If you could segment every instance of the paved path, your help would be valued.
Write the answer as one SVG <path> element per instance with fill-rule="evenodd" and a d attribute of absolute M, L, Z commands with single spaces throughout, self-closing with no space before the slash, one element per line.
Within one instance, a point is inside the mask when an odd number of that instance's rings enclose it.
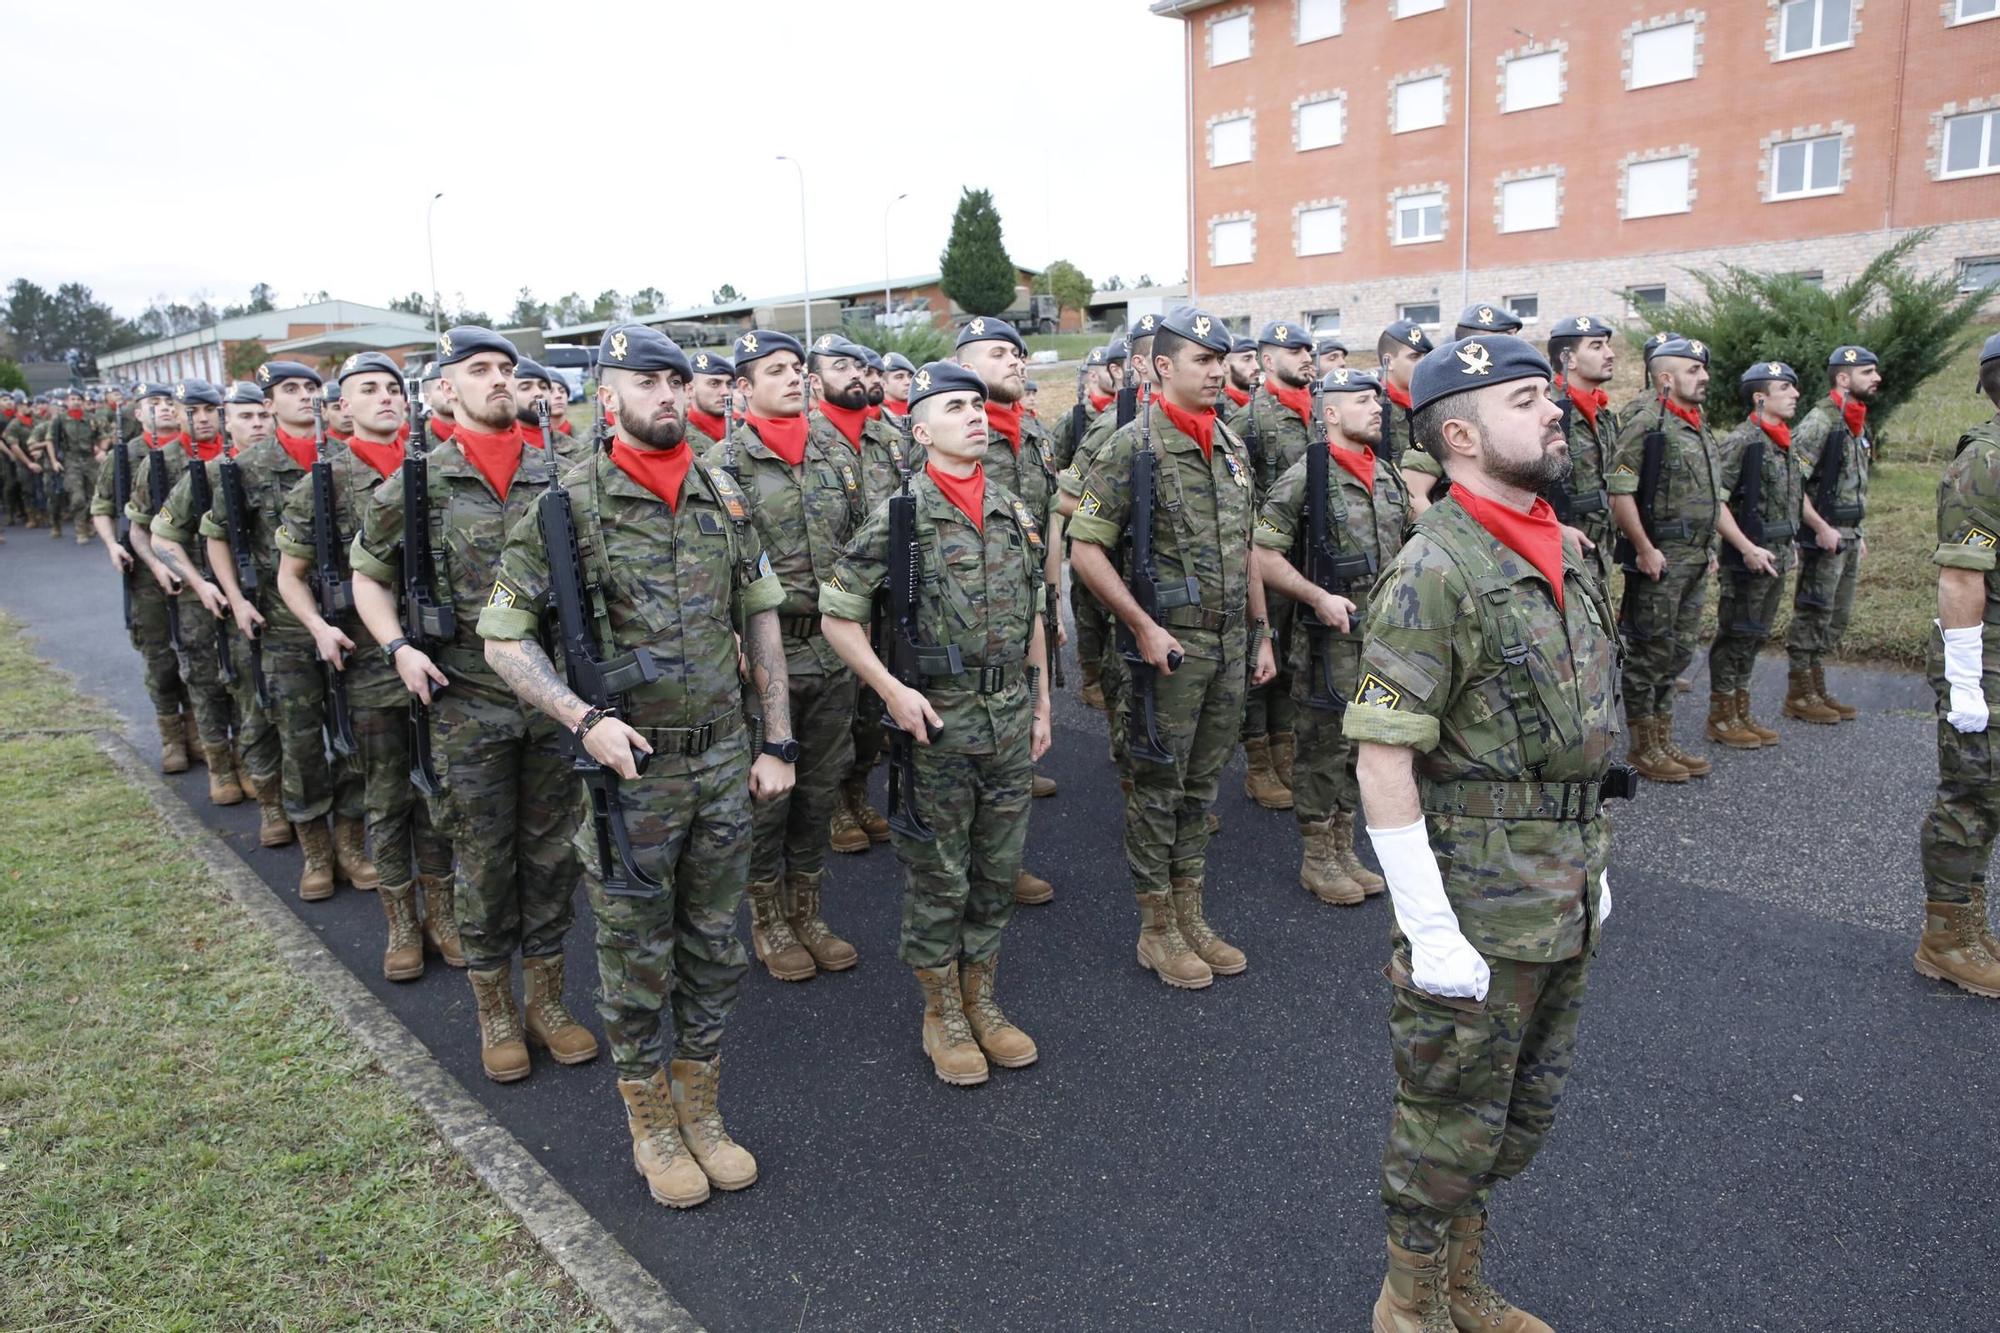
<path fill-rule="evenodd" d="M 1139 971 L 1102 719 L 1062 703 L 1050 770 L 1064 790 L 1035 808 L 1029 863 L 1059 885 L 1054 904 L 1021 912 L 1009 934 L 1002 994 L 1044 1052 L 1040 1065 L 965 1091 L 936 1082 L 918 1048 L 919 992 L 893 955 L 900 878 L 889 850 L 832 860 L 827 915 L 863 952 L 856 971 L 788 987 L 754 969 L 732 1022 L 724 1092 L 731 1130 L 760 1156 L 762 1183 L 683 1215 L 653 1206 L 632 1171 L 609 1064 L 562 1069 L 540 1060 L 532 1080 L 504 1089 L 480 1077 L 469 987 L 439 965 L 409 986 L 380 980 L 381 912 L 370 894 L 298 904 L 295 852 L 256 848 L 254 807 L 208 808 L 200 770 L 172 781 L 477 1097 L 712 1330 L 1362 1328 L 1382 1269 L 1377 1169 L 1392 1083 L 1385 1037 L 1387 903 L 1327 909 L 1298 888 L 1292 817 L 1257 811 L 1227 774 L 1212 865 L 1212 915 L 1252 958 L 1249 972 L 1198 994 L 1171 992 Z M 1787 723 L 1779 750 L 1720 758 L 1716 777 L 1674 792 L 1652 787 L 1619 821 L 1613 915 L 1595 970 L 1581 1053 L 1555 1137 L 1531 1173 L 1500 1196 L 1491 1272 L 1518 1302 L 1567 1330 L 1988 1329 L 1997 1323 L 1993 1144 L 2000 1139 L 2000 1007 L 1921 980 L 1909 968 L 1920 899 L 1914 838 L 1933 768 L 1928 689 L 1914 677 L 1835 672 L 1864 717 L 1835 731 Z M 157 745 L 103 555 L 14 530 L 0 556 L 0 609 L 28 623 L 42 652 L 126 713 L 142 746 Z M 570 999 L 586 1013 L 595 977 L 587 914 L 571 940 Z M 1767 660 L 1756 679 L 1760 714 L 1775 718 L 1783 664 Z M 1681 700 L 1683 738 L 1699 745 L 1699 694 Z"/>

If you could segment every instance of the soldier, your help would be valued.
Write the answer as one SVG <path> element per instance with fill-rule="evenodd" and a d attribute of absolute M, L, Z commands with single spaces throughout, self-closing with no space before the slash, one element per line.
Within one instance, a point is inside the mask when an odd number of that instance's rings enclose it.
<path fill-rule="evenodd" d="M 1347 366 L 1349 350 L 1337 335 L 1330 333 L 1314 333 L 1313 338 L 1313 358 L 1316 376 L 1322 377 L 1334 370 Z"/>
<path fill-rule="evenodd" d="M 810 981 L 819 970 L 840 971 L 855 967 L 859 954 L 822 919 L 821 901 L 830 814 L 852 761 L 852 729 L 857 700 L 855 679 L 823 636 L 817 606 L 819 584 L 831 574 L 841 548 L 865 516 L 855 457 L 844 441 L 829 453 L 825 431 L 815 439 L 806 416 L 805 356 L 799 341 L 784 333 L 755 328 L 734 340 L 732 360 L 748 405 L 734 432 L 710 448 L 704 463 L 722 469 L 744 494 L 758 538 L 784 590 L 778 621 L 786 663 L 787 717 L 795 743 L 796 787 L 754 807 L 749 883 L 753 951 L 774 978 L 783 981 Z"/>
<path fill-rule="evenodd" d="M 1642 366 L 1644 382 L 1638 394 L 1619 408 L 1616 414 L 1615 429 L 1621 433 L 1626 425 L 1637 416 L 1657 410 L 1658 396 L 1653 387 L 1654 383 L 1652 361 L 1657 350 L 1667 342 L 1683 339 L 1682 333 L 1667 331 L 1656 331 L 1645 339 L 1642 345 Z"/>
<path fill-rule="evenodd" d="M 1707 738 L 1732 748 L 1751 749 L 1779 743 L 1779 733 L 1756 722 L 1749 714 L 1749 686 L 1756 659 L 1766 641 L 1793 558 L 1793 537 L 1799 531 L 1802 484 L 1789 426 L 1799 400 L 1799 377 L 1789 365 L 1776 361 L 1753 363 L 1741 376 L 1738 389 L 1749 417 L 1718 444 L 1720 486 L 1741 533 L 1774 562 L 1768 573 L 1753 565 L 1748 553 L 1732 545 L 1724 550 L 1718 574 L 1717 631 L 1707 660 L 1711 686 Z"/>
<path fill-rule="evenodd" d="M 1461 313 L 1453 334 L 1454 339 L 1500 334 L 1517 335 L 1523 326 L 1522 319 L 1501 302 L 1483 302 L 1467 306 Z"/>
<path fill-rule="evenodd" d="M 51 538 L 59 538 L 62 513 L 71 515 L 76 545 L 87 545 L 90 539 L 83 517 L 91 508 L 99 454 L 99 437 L 86 418 L 82 390 L 71 388 L 51 414 L 43 441 L 43 461 L 45 468 L 59 474 L 63 484 L 51 504 Z"/>
<path fill-rule="evenodd" d="M 1384 410 L 1375 373 L 1338 367 L 1322 378 L 1322 413 L 1330 462 L 1325 500 L 1327 554 L 1359 560 L 1360 569 L 1344 577 L 1338 592 L 1314 584 L 1287 558 L 1309 535 L 1305 525 L 1309 472 L 1304 458 L 1292 464 L 1271 489 L 1254 530 L 1255 564 L 1269 601 L 1280 594 L 1302 607 L 1292 631 L 1290 685 L 1300 743 L 1292 797 L 1302 839 L 1301 886 L 1325 903 L 1351 906 L 1383 891 L 1384 883 L 1355 854 L 1355 816 L 1359 808 L 1353 745 L 1340 733 L 1341 712 L 1356 693 L 1362 650 L 1361 626 L 1377 571 L 1386 569 L 1402 545 L 1408 522 L 1407 496 L 1398 471 L 1374 452 L 1382 443 Z M 1326 630 L 1315 645 L 1305 615 L 1313 615 Z"/>
<path fill-rule="evenodd" d="M 428 430 L 430 438 L 423 449 L 426 453 L 451 439 L 455 429 L 455 404 L 443 379 L 442 371 L 437 361 L 433 360 L 425 365 L 421 381 L 430 415 Z"/>
<path fill-rule="evenodd" d="M 1090 466 L 1071 522 L 1073 570 L 1128 630 L 1146 664 L 1157 674 L 1153 688 L 1159 733 L 1172 762 L 1130 761 L 1133 788 L 1127 797 L 1125 847 L 1141 912 L 1138 960 L 1170 986 L 1199 989 L 1248 967 L 1244 953 L 1220 937 L 1205 919 L 1203 902 L 1208 808 L 1241 727 L 1245 686 L 1261 685 L 1276 675 L 1261 581 L 1250 577 L 1253 482 L 1244 446 L 1213 414 L 1230 340 L 1220 318 L 1192 306 L 1180 306 L 1159 322 L 1149 357 L 1161 391 L 1138 420 L 1118 429 Z M 1132 479 L 1135 456 L 1144 447 L 1158 472 L 1152 550 L 1160 588 L 1183 590 L 1177 604 L 1142 608 L 1110 559 L 1134 521 Z M 1142 701 L 1129 697 L 1120 702 L 1126 716 Z"/>
<path fill-rule="evenodd" d="M 322 414 L 328 439 L 338 446 L 344 446 L 353 433 L 353 421 L 351 409 L 344 399 L 338 380 L 325 383 L 322 387 Z"/>
<path fill-rule="evenodd" d="M 775 611 L 784 598 L 734 481 L 719 467 L 695 466 L 681 420 L 692 367 L 679 347 L 652 328 L 629 322 L 608 329 L 598 352 L 598 399 L 616 425 L 610 449 L 586 454 L 562 478 L 588 581 L 605 599 L 594 615 L 599 650 L 607 660 L 641 649 L 674 668 L 624 694 L 617 710 L 591 706 L 569 689 L 536 639 L 543 617 L 555 600 L 545 531 L 533 513 L 513 525 L 479 624 L 487 660 L 522 700 L 571 733 L 595 761 L 616 772 L 636 866 L 654 883 L 614 894 L 597 866 L 585 874 L 596 922 L 600 983 L 598 1010 L 605 1024 L 632 1141 L 632 1160 L 655 1200 L 670 1207 L 693 1207 L 714 1189 L 741 1190 L 757 1180 L 756 1158 L 729 1137 L 717 1107 L 722 1031 L 748 965 L 735 923 L 749 869 L 753 798 L 767 802 L 793 784 L 784 656 Z M 743 626 L 742 643 L 763 707 L 766 739 L 753 760 L 739 687 L 734 624 Z M 635 755 L 652 756 L 642 776 Z"/>
<path fill-rule="evenodd" d="M 1589 964 L 1612 906 L 1605 876 L 1611 830 L 1601 802 L 1629 792 L 1629 775 L 1611 768 L 1617 732 L 1616 643 L 1603 587 L 1537 493 L 1564 472 L 1567 451 L 1545 359 L 1521 339 L 1493 335 L 1449 343 L 1423 358 L 1413 381 L 1417 444 L 1445 462 L 1451 497 L 1428 510 L 1371 594 L 1358 689 L 1343 730 L 1359 746 L 1358 778 L 1369 831 L 1393 901 L 1390 1026 L 1398 1090 L 1382 1168 L 1389 1269 L 1373 1314 L 1377 1333 L 1439 1333 L 1455 1328 L 1547 1332 L 1547 1324 L 1513 1308 L 1483 1277 L 1486 1215 L 1493 1187 L 1525 1170 L 1549 1132 L 1573 1055 Z"/>
<path fill-rule="evenodd" d="M 725 355 L 702 351 L 694 354 L 691 360 L 692 377 L 689 388 L 687 415 L 689 427 L 700 433 L 702 439 L 689 439 L 692 447 L 705 450 L 714 442 L 722 440 L 727 432 L 730 412 L 729 397 L 736 369 Z"/>
<path fill-rule="evenodd" d="M 884 376 L 886 365 L 880 353 L 871 348 L 855 344 L 856 350 L 863 362 L 862 378 L 867 397 L 867 413 L 870 421 L 879 421 L 883 416 L 882 405 L 886 399 Z"/>
<path fill-rule="evenodd" d="M 249 381 L 238 381 L 230 386 L 225 395 L 225 424 L 232 454 L 240 453 L 257 444 L 273 439 L 273 418 L 267 398 L 257 385 Z"/>
<path fill-rule="evenodd" d="M 1257 366 L 1258 341 L 1248 337 L 1237 337 L 1232 340 L 1231 352 L 1226 361 L 1226 375 L 1223 387 L 1224 400 L 1217 403 L 1217 410 L 1226 420 L 1236 411 L 1247 406 L 1258 383 Z"/>
<path fill-rule="evenodd" d="M 1410 383 L 1416 364 L 1435 347 L 1421 325 L 1413 321 L 1400 320 L 1388 325 L 1378 338 L 1377 352 L 1384 399 L 1384 429 L 1385 453 L 1392 465 L 1398 468 L 1412 497 L 1412 517 L 1422 512 L 1428 501 L 1415 493 L 1420 482 L 1426 494 L 1437 478 L 1432 472 L 1415 470 L 1411 465 L 1424 463 L 1420 451 L 1412 456 Z"/>
<path fill-rule="evenodd" d="M 1560 491 L 1549 496 L 1562 522 L 1596 566 L 1604 589 L 1610 589 L 1613 528 L 1604 477 L 1607 462 L 1616 444 L 1616 433 L 1604 385 L 1612 380 L 1616 359 L 1611 323 L 1598 317 L 1579 315 L 1555 322 L 1546 349 L 1555 372 L 1559 405 L 1564 407 L 1571 470 Z"/>
<path fill-rule="evenodd" d="M 576 452 L 576 433 L 568 414 L 571 401 L 568 384 L 562 375 L 551 373 L 548 382 L 548 390 L 550 402 L 551 427 L 556 434 L 563 438 L 558 442 L 564 455 L 571 456 Z"/>
<path fill-rule="evenodd" d="M 281 555 L 276 582 L 283 602 L 312 637 L 318 659 L 344 682 L 356 740 L 367 831 L 387 926 L 382 974 L 390 981 L 415 980 L 423 974 L 426 937 L 449 965 L 462 966 L 451 884 L 451 845 L 434 827 L 428 802 L 411 782 L 410 703 L 392 661 L 372 641 L 363 646 L 361 619 L 351 608 L 325 620 L 316 595 L 319 501 L 311 475 L 293 484 L 286 497 L 276 541 Z M 353 354 L 343 363 L 332 385 L 349 409 L 353 428 L 348 442 L 327 460 L 332 526 L 326 537 L 341 582 L 351 579 L 349 547 L 376 486 L 403 466 L 402 431 L 406 421 L 404 384 L 395 363 L 379 352 Z M 420 883 L 424 899 L 421 927 L 416 898 Z"/>
<path fill-rule="evenodd" d="M 1073 507 L 1073 500 L 1066 490 L 1078 449 L 1114 402 L 1128 353 L 1125 339 L 1121 337 L 1102 347 L 1092 349 L 1085 359 L 1081 421 L 1073 412 L 1057 428 L 1056 456 L 1059 463 L 1057 513 L 1050 519 L 1048 541 L 1060 547 L 1066 539 L 1063 531 L 1065 506 Z M 1105 612 L 1079 579 L 1070 580 L 1070 605 L 1076 629 L 1077 656 L 1080 669 L 1080 700 L 1086 706 L 1102 711 L 1107 707 L 1101 679 L 1107 631 Z"/>
<path fill-rule="evenodd" d="M 1883 376 L 1875 353 L 1862 346 L 1841 346 L 1828 357 L 1829 395 L 1815 404 L 1794 430 L 1795 449 L 1803 481 L 1802 516 L 1813 541 L 1802 545 L 1793 609 L 1786 640 L 1790 669 L 1784 715 L 1823 725 L 1854 720 L 1859 711 L 1830 695 L 1825 678 L 1825 658 L 1836 653 L 1850 621 L 1860 565 L 1868 555 L 1863 533 L 1873 445 L 1867 430 L 1868 405 L 1878 396 Z"/>
<path fill-rule="evenodd" d="M 907 357 L 893 351 L 883 357 L 884 413 L 899 430 L 907 431 L 907 419 L 909 412 L 908 397 L 915 368 Z"/>
<path fill-rule="evenodd" d="M 375 489 L 350 548 L 356 611 L 410 693 L 430 705 L 434 748 L 445 790 L 443 830 L 457 853 L 455 900 L 462 953 L 477 1006 L 483 1071 L 494 1082 L 516 1082 L 532 1073 L 527 1041 L 542 1045 L 559 1064 L 577 1064 L 595 1058 L 598 1043 L 564 1006 L 564 939 L 573 920 L 580 861 L 572 840 L 581 813 L 570 755 L 559 724 L 525 706 L 487 663 L 472 607 L 505 603 L 493 590 L 505 536 L 523 518 L 532 523 L 535 503 L 553 479 L 547 451 L 527 451 L 519 431 L 512 386 L 518 356 L 511 342 L 481 326 L 457 326 L 440 338 L 440 373 L 456 412 L 452 439 L 424 457 L 431 519 L 424 534 L 404 531 L 403 487 L 407 474 L 400 469 Z M 455 634 L 434 659 L 407 641 L 398 606 L 398 567 L 406 541 L 431 541 L 455 612 Z M 524 1001 L 516 1008 L 510 968 L 517 952 L 522 957 Z"/>
<path fill-rule="evenodd" d="M 1996 549 L 2000 549 L 2000 410 L 1963 435 L 1938 487 L 1938 635 L 1930 649 L 1929 674 L 1937 699 L 1938 787 L 1934 805 L 1922 825 L 1921 844 L 1925 886 L 1925 926 L 1913 960 L 1916 972 L 1987 998 L 2000 998 L 2000 945 L 1990 929 L 1985 884 L 1995 836 L 2000 832 L 2000 779 L 1987 734 L 1995 697 L 1994 679 L 1984 663 L 2000 649 L 2000 569 L 1996 569 Z M 1996 409 L 2000 409 L 2000 333 L 1985 340 L 1979 366 L 1978 389 Z"/>
<path fill-rule="evenodd" d="M 27 455 L 24 445 L 28 428 L 24 419 L 25 394 L 15 389 L 10 394 L 0 395 L 0 497 L 4 497 L 6 522 L 32 527 L 38 525 L 31 499 L 39 490 L 40 465 Z"/>
<path fill-rule="evenodd" d="M 524 443 L 533 448 L 547 450 L 551 469 L 559 470 L 578 460 L 579 451 L 588 448 L 589 442 L 576 442 L 573 437 L 565 437 L 555 428 L 556 415 L 552 403 L 555 378 L 544 366 L 523 357 L 514 369 L 512 384 L 517 424 Z M 555 439 L 545 439 L 539 421 L 539 410 L 550 412 L 550 433 Z"/>

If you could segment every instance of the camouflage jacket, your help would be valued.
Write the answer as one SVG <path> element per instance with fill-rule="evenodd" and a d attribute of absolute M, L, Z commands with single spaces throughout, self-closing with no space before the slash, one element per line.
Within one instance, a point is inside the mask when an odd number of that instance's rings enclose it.
<path fill-rule="evenodd" d="M 1265 385 L 1260 384 L 1247 403 L 1231 411 L 1226 418 L 1229 427 L 1243 442 L 1250 460 L 1256 500 L 1261 504 L 1269 495 L 1278 478 L 1303 457 L 1309 437 L 1307 423 L 1280 402 Z"/>
<path fill-rule="evenodd" d="M 332 551 L 341 580 L 351 580 L 350 543 L 359 530 L 372 492 L 384 478 L 347 446 L 332 446 L 328 463 L 331 477 L 333 514 Z M 373 637 L 363 627 L 358 613 L 350 609 L 331 622 L 358 646 L 347 656 L 346 677 L 352 704 L 362 707 L 393 707 L 407 702 L 408 696 L 393 666 L 382 656 Z M 317 561 L 314 488 L 310 470 L 291 486 L 284 496 L 275 543 L 280 553 L 304 560 L 309 567 L 307 584 L 313 586 Z"/>
<path fill-rule="evenodd" d="M 1081 439 L 1072 452 L 1069 461 L 1058 475 L 1057 484 L 1058 491 L 1073 498 L 1081 497 L 1083 489 L 1083 477 L 1091 468 L 1116 429 L 1116 413 L 1115 406 L 1096 415 L 1088 424 Z"/>
<path fill-rule="evenodd" d="M 1598 879 L 1608 860 L 1610 822 L 1595 809 L 1596 785 L 1608 772 L 1619 735 L 1618 642 L 1610 609 L 1579 552 L 1565 543 L 1561 607 L 1540 572 L 1490 535 L 1463 506 L 1447 501 L 1424 512 L 1399 555 L 1378 581 L 1366 624 L 1360 683 L 1342 726 L 1349 739 L 1413 748 L 1423 806 L 1450 902 L 1465 938 L 1483 954 L 1540 963 L 1576 956 L 1585 945 L 1587 895 L 1595 917 Z M 1549 818 L 1556 803 L 1581 799 L 1591 794 L 1585 818 Z"/>
<path fill-rule="evenodd" d="M 1791 567 L 1795 559 L 1794 536 L 1800 529 L 1802 476 L 1795 453 L 1772 442 L 1755 420 L 1748 418 L 1717 443 L 1719 490 L 1746 534 L 1775 556 L 1780 574 Z M 1744 463 L 1752 445 L 1760 445 L 1758 514 L 1748 523 L 1740 502 Z"/>
<path fill-rule="evenodd" d="M 96 446 L 100 433 L 87 418 L 82 420 L 73 419 L 64 412 L 50 419 L 47 437 L 48 447 L 54 450 L 66 470 L 75 467 L 91 468 L 95 462 Z"/>
<path fill-rule="evenodd" d="M 1850 542 L 1859 536 L 1865 518 L 1869 480 L 1872 467 L 1872 442 L 1866 434 L 1858 439 L 1848 436 L 1840 407 L 1829 397 L 1820 399 L 1792 428 L 1793 448 L 1807 498 L 1815 498 L 1819 490 L 1814 478 L 1829 439 L 1837 433 L 1847 438 L 1840 469 L 1833 491 L 1835 513 L 1821 512 L 1820 516 Z"/>
<path fill-rule="evenodd" d="M 1078 448 L 1095 423 L 1110 407 L 1101 410 L 1093 404 L 1087 392 L 1081 401 L 1082 423 L 1080 430 L 1076 424 L 1077 418 L 1074 412 L 1065 412 L 1054 435 L 1055 460 L 1059 476 L 1072 465 Z"/>
<path fill-rule="evenodd" d="M 24 453 L 29 453 L 30 437 L 35 424 L 30 414 L 22 413 L 14 416 L 7 421 L 4 432 L 0 432 L 0 438 L 4 438 L 5 442 L 19 449 Z"/>
<path fill-rule="evenodd" d="M 244 491 L 247 544 L 259 579 L 254 603 L 267 619 L 267 632 L 303 634 L 303 628 L 276 593 L 277 539 L 286 492 L 306 473 L 273 437 L 237 454 L 234 461 Z M 207 464 L 211 503 L 207 513 L 195 513 L 192 484 L 183 477 L 170 493 L 166 506 L 153 522 L 152 532 L 189 547 L 197 537 L 228 542 L 227 517 L 220 457 Z"/>
<path fill-rule="evenodd" d="M 946 498 L 926 473 L 911 482 L 922 568 L 918 612 L 921 667 L 925 667 L 923 690 L 944 726 L 936 747 L 953 753 L 994 754 L 1021 742 L 1031 725 L 1034 700 L 1026 688 L 1025 669 L 1033 626 L 1044 611 L 1043 535 L 1027 504 L 988 478 L 982 508 L 983 532 Z M 868 624 L 877 593 L 886 590 L 890 560 L 888 509 L 878 506 L 849 544 L 818 595 L 822 614 Z M 1002 683 L 997 691 L 981 692 L 978 668 L 999 668 Z M 946 650 L 957 647 L 963 672 L 950 673 Z"/>
<path fill-rule="evenodd" d="M 1357 611 L 1344 638 L 1359 641 L 1371 592 L 1380 573 L 1387 568 L 1404 542 L 1408 524 L 1409 501 L 1407 488 L 1397 470 L 1384 458 L 1376 456 L 1372 487 L 1364 487 L 1349 470 L 1329 458 L 1327 507 L 1329 540 L 1340 554 L 1367 554 L 1377 573 L 1350 581 L 1341 593 L 1356 604 Z M 1252 538 L 1258 547 L 1289 553 L 1297 546 L 1304 522 L 1307 481 L 1307 462 L 1301 458 L 1279 477 L 1261 509 Z M 1305 671 L 1309 647 L 1307 634 L 1294 632 L 1291 656 L 1295 675 Z"/>
<path fill-rule="evenodd" d="M 814 442 L 829 459 L 849 458 L 853 461 L 861 487 L 863 514 L 871 513 L 900 488 L 903 477 L 922 472 L 924 451 L 885 420 L 867 420 L 864 424 L 858 449 L 848 443 L 831 421 L 816 413 L 812 419 L 811 429 Z"/>
<path fill-rule="evenodd" d="M 1016 450 L 996 431 L 989 434 L 990 445 L 983 464 L 991 485 L 995 484 L 1026 503 L 1039 524 L 1046 525 L 1058 490 L 1055 438 L 1038 418 L 1023 413 L 1021 420 L 1021 442 Z"/>
<path fill-rule="evenodd" d="M 1570 400 L 1565 409 L 1567 439 L 1572 470 L 1565 487 L 1571 496 L 1579 500 L 1600 496 L 1607 491 L 1606 470 L 1615 447 L 1617 437 L 1611 412 L 1607 406 L 1599 409 L 1594 420 Z M 1595 512 L 1595 516 L 1607 525 L 1610 521 L 1607 501 L 1605 507 Z M 1593 515 L 1579 515 L 1586 520 Z"/>
<path fill-rule="evenodd" d="M 1442 475 L 1442 470 L 1422 450 L 1413 448 L 1412 413 L 1396 404 L 1385 392 L 1382 399 L 1384 451 L 1392 466 L 1403 468 L 1411 466 L 1412 454 L 1420 469 L 1428 468 L 1428 475 Z"/>
<path fill-rule="evenodd" d="M 97 465 L 90 510 L 93 517 L 111 517 L 121 513 L 139 526 L 150 528 L 152 517 L 185 469 L 188 456 L 176 437 L 161 447 L 152 447 L 143 434 L 123 443 L 129 471 L 129 491 L 123 495 L 116 494 L 114 461 L 109 454 Z M 153 503 L 156 474 L 164 481 L 160 504 Z"/>
<path fill-rule="evenodd" d="M 1657 427 L 1664 432 L 1665 444 L 1658 488 L 1652 500 L 1648 526 L 1657 547 L 1702 550 L 1714 555 L 1717 545 L 1715 522 L 1722 492 L 1716 449 L 1705 423 L 1698 429 L 1654 400 L 1653 411 L 1633 413 L 1623 420 L 1605 480 L 1610 495 L 1638 495 L 1646 435 Z"/>
<path fill-rule="evenodd" d="M 1985 588 L 1982 639 L 1984 661 L 1989 664 L 2000 663 L 2000 566 L 2000 492 L 2000 414 L 1972 428 L 1961 437 L 1954 457 L 1939 480 L 1937 506 L 1937 547 L 1932 561 L 1939 567 L 1974 570 L 1983 574 Z M 1989 670 L 1986 687 L 1989 702 L 2000 690 Z M 1940 669 L 1936 664 L 1937 640 L 1933 638 L 1933 674 Z"/>

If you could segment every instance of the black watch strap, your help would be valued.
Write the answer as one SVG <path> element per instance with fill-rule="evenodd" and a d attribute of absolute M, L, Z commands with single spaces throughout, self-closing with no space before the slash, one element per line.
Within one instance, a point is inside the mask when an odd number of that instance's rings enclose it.
<path fill-rule="evenodd" d="M 398 636 L 382 647 L 382 651 L 386 660 L 393 664 L 396 654 L 402 647 L 409 646 L 410 642 L 407 637 Z"/>
<path fill-rule="evenodd" d="M 778 758 L 787 763 L 796 764 L 800 753 L 799 743 L 794 737 L 778 742 L 765 741 L 760 748 L 760 753 Z"/>

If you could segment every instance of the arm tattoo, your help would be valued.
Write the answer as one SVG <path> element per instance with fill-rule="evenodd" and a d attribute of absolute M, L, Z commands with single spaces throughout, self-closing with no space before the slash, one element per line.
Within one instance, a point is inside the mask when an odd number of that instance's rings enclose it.
<path fill-rule="evenodd" d="M 185 569 L 177 555 L 175 546 L 160 539 L 155 538 L 152 543 L 152 549 L 159 563 L 177 577 L 188 582 L 194 582 L 193 576 Z"/>
<path fill-rule="evenodd" d="M 760 697 L 766 736 L 790 737 L 793 733 L 789 716 L 789 687 L 786 662 L 775 611 L 761 611 L 749 618 L 746 636 L 746 656 Z"/>
<path fill-rule="evenodd" d="M 523 702 L 566 724 L 565 714 L 584 712 L 587 706 L 559 677 L 550 659 L 539 643 L 532 640 L 494 640 L 489 643 L 491 664 L 506 683 Z"/>

